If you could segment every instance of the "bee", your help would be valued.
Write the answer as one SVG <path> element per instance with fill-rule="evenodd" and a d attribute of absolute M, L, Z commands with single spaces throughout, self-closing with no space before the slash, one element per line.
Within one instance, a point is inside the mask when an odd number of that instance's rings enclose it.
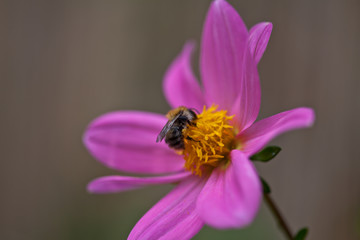
<path fill-rule="evenodd" d="M 193 111 L 197 111 L 194 109 L 189 109 L 182 106 L 172 110 L 166 115 L 169 120 L 165 125 L 157 137 L 156 142 L 161 142 L 165 137 L 165 143 L 167 143 L 169 147 L 174 148 L 172 149 L 180 150 L 184 149 L 184 137 L 182 131 L 189 125 L 193 125 L 195 120 L 197 119 L 197 114 Z"/>

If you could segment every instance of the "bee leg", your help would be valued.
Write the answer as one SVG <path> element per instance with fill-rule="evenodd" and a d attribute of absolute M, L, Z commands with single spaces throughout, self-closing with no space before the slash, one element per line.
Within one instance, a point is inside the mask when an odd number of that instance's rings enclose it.
<path fill-rule="evenodd" d="M 188 121 L 188 123 L 186 124 L 193 126 L 197 127 L 195 126 L 197 126 L 195 122 Z"/>
<path fill-rule="evenodd" d="M 192 138 L 188 136 L 187 135 L 186 139 L 197 142 L 200 142 L 196 140 L 195 140 Z"/>

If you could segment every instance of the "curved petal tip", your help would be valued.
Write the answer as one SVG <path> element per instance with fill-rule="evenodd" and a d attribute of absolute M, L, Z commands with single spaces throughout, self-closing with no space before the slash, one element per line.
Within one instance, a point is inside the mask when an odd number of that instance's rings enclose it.
<path fill-rule="evenodd" d="M 313 126 L 316 117 L 315 112 L 312 108 L 308 108 L 304 107 L 303 109 L 304 113 L 307 117 L 307 127 L 309 127 Z"/>
<path fill-rule="evenodd" d="M 262 57 L 266 49 L 273 28 L 273 24 L 270 22 L 262 22 L 257 24 L 250 29 L 249 44 L 249 49 L 256 63 L 258 63 Z"/>

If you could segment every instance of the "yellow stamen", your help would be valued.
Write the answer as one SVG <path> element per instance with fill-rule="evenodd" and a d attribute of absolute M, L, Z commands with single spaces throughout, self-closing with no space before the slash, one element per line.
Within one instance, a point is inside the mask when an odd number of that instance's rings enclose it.
<path fill-rule="evenodd" d="M 201 175 L 210 171 L 221 164 L 226 164 L 229 159 L 228 155 L 234 147 L 235 134 L 234 136 L 233 126 L 229 125 L 229 122 L 234 116 L 228 116 L 226 110 L 216 111 L 218 107 L 214 105 L 207 109 L 204 105 L 203 112 L 197 115 L 197 119 L 191 124 L 183 130 L 185 148 L 183 152 L 185 161 L 185 168 L 197 175 L 201 176 Z"/>

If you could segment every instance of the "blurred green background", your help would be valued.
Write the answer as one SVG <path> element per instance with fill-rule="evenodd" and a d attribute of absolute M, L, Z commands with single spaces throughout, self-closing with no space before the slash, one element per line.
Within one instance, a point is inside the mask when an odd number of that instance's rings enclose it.
<path fill-rule="evenodd" d="M 0 5 L 0 99 L 1 103 L 0 220 L 0 239 L 8 240 L 69 239 L 125 239 L 136 221 L 155 203 L 170 190 L 172 186 L 158 186 L 114 195 L 90 195 L 85 191 L 86 184 L 95 177 L 118 173 L 103 166 L 92 158 L 82 145 L 81 138 L 86 125 L 94 118 L 109 111 L 133 109 L 164 113 L 169 109 L 161 90 L 162 76 L 187 39 L 194 39 L 199 43 L 202 27 L 210 0 L 196 0 L 49 1 L 1 0 Z M 261 118 L 299 106 L 310 106 L 316 110 L 317 118 L 314 128 L 284 134 L 272 142 L 284 149 L 272 163 L 257 165 L 259 172 L 272 186 L 274 197 L 294 231 L 304 226 L 310 226 L 309 239 L 360 239 L 360 154 L 359 99 L 360 83 L 360 0 L 348 0 L 291 1 L 285 0 L 228 0 L 242 16 L 248 27 L 262 21 L 273 21 L 274 29 L 268 48 L 259 66 L 262 88 Z M 246 229 L 221 231 L 205 227 L 194 239 L 284 239 L 265 205 L 252 226 Z M 194 59 L 194 70 L 198 72 L 197 53 Z"/>

